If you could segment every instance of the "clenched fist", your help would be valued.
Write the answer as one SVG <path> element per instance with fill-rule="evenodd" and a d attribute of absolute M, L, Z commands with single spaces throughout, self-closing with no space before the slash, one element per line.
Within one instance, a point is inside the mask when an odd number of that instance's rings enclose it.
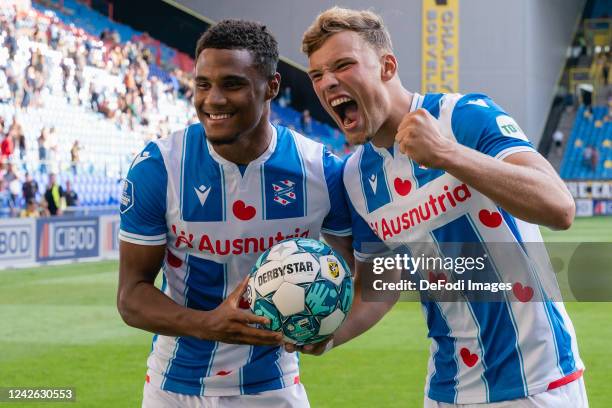
<path fill-rule="evenodd" d="M 420 165 L 430 168 L 444 169 L 446 163 L 448 159 L 452 154 L 457 145 L 456 141 L 444 137 L 440 129 L 438 121 L 425 109 L 419 109 L 405 115 L 400 124 L 395 139 L 399 146 L 400 151 L 408 156 Z"/>

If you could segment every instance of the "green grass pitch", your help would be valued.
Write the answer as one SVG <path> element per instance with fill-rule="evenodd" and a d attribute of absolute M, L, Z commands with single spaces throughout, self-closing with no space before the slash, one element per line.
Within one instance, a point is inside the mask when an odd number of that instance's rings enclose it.
<path fill-rule="evenodd" d="M 102 262 L 30 269 L 0 271 L 0 387 L 72 387 L 76 389 L 77 403 L 53 403 L 53 407 L 131 407 L 140 406 L 146 361 L 152 335 L 126 326 L 121 320 L 115 308 L 115 294 L 117 283 L 117 262 Z M 399 303 L 379 325 L 359 338 L 322 357 L 301 356 L 302 380 L 306 387 L 313 407 L 422 407 L 423 393 L 429 344 L 419 303 Z M 587 366 L 585 376 L 591 407 L 609 407 L 612 397 L 609 379 L 612 368 L 612 351 L 608 343 L 612 335 L 612 303 L 568 303 L 567 307 L 577 331 L 581 354 Z M 599 241 L 612 242 L 612 218 L 578 219 L 570 231 L 554 233 L 544 230 L 546 241 Z M 0 403 L 0 406 L 48 407 L 48 403 Z"/>

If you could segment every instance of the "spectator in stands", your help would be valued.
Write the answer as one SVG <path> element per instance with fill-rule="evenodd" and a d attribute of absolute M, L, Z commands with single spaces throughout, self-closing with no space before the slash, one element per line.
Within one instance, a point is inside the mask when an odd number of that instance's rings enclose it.
<path fill-rule="evenodd" d="M 6 72 L 6 67 L 0 67 L 0 103 L 8 103 L 12 99 L 12 95 L 11 90 Z"/>
<path fill-rule="evenodd" d="M 8 49 L 9 55 L 9 59 L 12 60 L 16 57 L 15 56 L 17 49 L 17 39 L 15 33 L 15 29 L 13 26 L 9 26 L 7 30 L 5 31 L 6 33 L 4 44 L 4 46 Z"/>
<path fill-rule="evenodd" d="M 30 65 L 34 68 L 35 72 L 42 74 L 46 74 L 45 64 L 45 60 L 43 55 L 40 49 L 36 49 L 31 55 L 30 61 Z"/>
<path fill-rule="evenodd" d="M 288 86 L 283 88 L 278 99 L 278 103 L 282 108 L 289 106 L 291 103 L 291 88 L 292 87 Z"/>
<path fill-rule="evenodd" d="M 586 118 L 592 118 L 593 113 L 592 108 L 592 97 L 594 89 L 592 85 L 584 83 L 579 85 L 579 89 L 581 102 L 585 109 L 584 114 Z"/>
<path fill-rule="evenodd" d="M 136 82 L 134 77 L 134 73 L 133 69 L 128 69 L 128 70 L 125 75 L 124 78 L 123 82 L 126 89 L 126 93 L 137 90 L 136 86 Z"/>
<path fill-rule="evenodd" d="M 82 102 L 80 95 L 81 91 L 85 84 L 85 79 L 83 66 L 84 64 L 84 59 L 81 58 L 76 60 L 80 61 L 75 69 L 74 78 L 75 88 L 77 95 L 77 101 L 80 106 Z"/>
<path fill-rule="evenodd" d="M 0 168 L 6 166 L 10 160 L 12 156 L 14 148 L 13 139 L 9 132 L 3 138 L 0 144 Z"/>
<path fill-rule="evenodd" d="M 284 99 L 287 101 L 287 105 L 290 106 L 292 102 L 292 90 L 290 86 L 288 86 L 284 88 L 283 95 Z"/>
<path fill-rule="evenodd" d="M 587 146 L 583 152 L 583 165 L 588 168 L 592 171 L 596 171 L 599 160 L 599 153 L 598 149 L 594 146 Z"/>
<path fill-rule="evenodd" d="M 21 187 L 22 185 L 19 178 L 18 178 L 9 183 L 9 186 L 8 186 L 11 197 L 12 200 L 16 209 L 20 207 L 22 205 L 21 202 L 20 198 L 21 194 Z"/>
<path fill-rule="evenodd" d="M 110 38 L 111 30 L 107 28 L 104 28 L 100 34 L 99 37 L 101 41 L 105 42 L 110 41 Z"/>
<path fill-rule="evenodd" d="M 558 129 L 553 133 L 552 137 L 554 146 L 555 146 L 555 150 L 556 154 L 560 154 L 561 153 L 562 145 L 564 139 L 564 135 L 562 131 Z"/>
<path fill-rule="evenodd" d="M 26 164 L 25 160 L 27 153 L 26 139 L 25 135 L 23 131 L 21 131 L 14 136 L 14 144 L 17 151 L 18 149 L 18 155 L 19 159 L 22 163 L 23 167 L 26 168 Z"/>
<path fill-rule="evenodd" d="M 150 94 L 152 107 L 157 111 L 159 111 L 159 101 L 163 91 L 163 84 L 157 77 L 153 76 L 150 80 Z"/>
<path fill-rule="evenodd" d="M 23 84 L 23 92 L 20 107 L 25 110 L 27 110 L 31 104 L 34 93 L 37 86 L 37 82 L 36 73 L 32 66 L 27 66 L 25 76 Z"/>
<path fill-rule="evenodd" d="M 4 69 L 4 71 L 6 78 L 7 84 L 9 88 L 13 102 L 16 104 L 19 87 L 17 75 L 15 68 L 16 61 L 10 58 L 7 65 Z"/>
<path fill-rule="evenodd" d="M 58 20 L 57 18 L 54 18 L 50 24 L 47 30 L 47 35 L 49 44 L 53 50 L 57 50 L 61 37 L 61 31 L 59 27 Z"/>
<path fill-rule="evenodd" d="M 80 152 L 82 149 L 81 144 L 80 146 L 79 140 L 75 140 L 72 146 L 70 151 L 71 157 L 71 168 L 74 175 L 76 175 L 80 161 Z"/>
<path fill-rule="evenodd" d="M 73 72 L 72 64 L 68 58 L 62 58 L 60 65 L 61 70 L 62 74 L 62 89 L 69 103 L 71 100 L 69 87 L 72 76 L 72 70 Z"/>
<path fill-rule="evenodd" d="M 590 146 L 588 146 L 584 148 L 582 155 L 582 164 L 586 167 L 590 167 L 591 165 L 591 160 L 593 153 L 593 148 Z"/>
<path fill-rule="evenodd" d="M 65 193 L 62 187 L 57 183 L 56 176 L 54 173 L 50 173 L 47 188 L 44 194 L 44 200 L 46 207 L 49 212 L 51 216 L 61 215 L 64 207 L 65 207 Z"/>
<path fill-rule="evenodd" d="M 28 171 L 25 174 L 25 180 L 22 186 L 22 197 L 26 203 L 33 199 L 35 200 L 39 189 L 38 183 L 33 179 L 32 175 Z"/>
<path fill-rule="evenodd" d="M 66 180 L 65 186 L 66 186 L 65 192 L 66 204 L 68 207 L 77 206 L 79 205 L 79 200 L 78 195 L 72 188 L 72 186 L 70 180 Z"/>
<path fill-rule="evenodd" d="M 597 147 L 593 146 L 592 149 L 591 159 L 590 166 L 591 170 L 595 172 L 597 169 L 597 168 L 599 161 L 599 155 L 600 157 L 599 150 L 598 151 Z"/>
<path fill-rule="evenodd" d="M 603 52 L 596 55 L 592 64 L 592 76 L 595 80 L 603 82 L 603 77 L 604 77 L 603 73 L 606 61 L 606 56 Z"/>
<path fill-rule="evenodd" d="M 177 74 L 181 71 L 178 68 L 174 69 L 171 76 L 170 77 L 170 85 L 167 89 L 167 92 L 171 93 L 171 94 L 175 99 L 176 97 L 177 99 L 180 86 L 178 79 L 179 74 Z"/>
<path fill-rule="evenodd" d="M 92 81 L 90 82 L 89 91 L 90 97 L 89 95 L 91 109 L 96 112 L 100 111 L 99 107 L 101 92 L 97 84 L 97 78 L 94 77 Z"/>
<path fill-rule="evenodd" d="M 38 146 L 38 155 L 40 165 L 39 169 L 41 173 L 46 174 L 47 172 L 48 150 L 48 128 L 42 127 L 40 135 L 37 140 Z"/>
<path fill-rule="evenodd" d="M 612 92 L 608 97 L 607 106 L 607 110 L 606 114 L 603 119 L 605 123 L 606 122 L 612 122 Z"/>
<path fill-rule="evenodd" d="M 109 53 L 108 57 L 108 61 L 110 72 L 114 75 L 119 75 L 122 67 L 123 55 L 123 51 L 119 45 L 115 45 Z"/>
<path fill-rule="evenodd" d="M 18 198 L 20 194 L 21 185 L 15 164 L 10 163 L 5 173 L 2 178 L 5 183 L 8 190 L 12 205 L 14 208 L 18 208 Z"/>
<path fill-rule="evenodd" d="M 164 119 L 159 122 L 158 131 L 158 138 L 163 138 L 167 137 L 170 133 L 169 121 L 169 117 L 167 115 Z"/>
<path fill-rule="evenodd" d="M 610 83 L 610 66 L 612 63 L 611 58 L 610 51 L 609 51 L 605 53 L 605 57 L 602 68 L 602 73 L 603 85 L 606 86 Z"/>
<path fill-rule="evenodd" d="M 59 146 L 58 137 L 56 129 L 53 125 L 49 130 L 47 137 L 47 148 L 48 146 L 47 154 L 47 158 L 51 171 L 56 171 L 58 163 L 59 154 L 58 156 Z"/>
<path fill-rule="evenodd" d="M 5 218 L 13 216 L 15 211 L 14 202 L 11 198 L 10 192 L 8 189 L 8 185 L 4 179 L 0 179 L 0 218 Z"/>
<path fill-rule="evenodd" d="M 41 216 L 41 210 L 36 200 L 34 199 L 30 199 L 26 201 L 26 208 L 21 211 L 19 215 L 20 218 L 37 218 Z"/>
<path fill-rule="evenodd" d="M 19 179 L 15 165 L 16 164 L 11 163 L 7 165 L 7 169 L 2 178 L 9 184 L 15 180 Z"/>
<path fill-rule="evenodd" d="M 24 160 L 26 153 L 26 140 L 24 132 L 22 127 L 17 117 L 14 117 L 11 125 L 8 132 L 8 136 L 10 136 L 12 140 L 13 146 L 13 154 L 17 150 L 19 151 L 18 156 L 20 161 Z"/>
<path fill-rule="evenodd" d="M 302 113 L 300 120 L 301 129 L 307 134 L 313 133 L 312 132 L 312 120 L 309 109 L 305 109 Z"/>

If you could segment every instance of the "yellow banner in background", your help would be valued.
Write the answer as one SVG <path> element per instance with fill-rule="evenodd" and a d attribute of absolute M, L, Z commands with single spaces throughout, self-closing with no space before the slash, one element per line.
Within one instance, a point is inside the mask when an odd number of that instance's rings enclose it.
<path fill-rule="evenodd" d="M 422 92 L 457 92 L 459 88 L 459 0 L 422 0 L 422 82 Z"/>

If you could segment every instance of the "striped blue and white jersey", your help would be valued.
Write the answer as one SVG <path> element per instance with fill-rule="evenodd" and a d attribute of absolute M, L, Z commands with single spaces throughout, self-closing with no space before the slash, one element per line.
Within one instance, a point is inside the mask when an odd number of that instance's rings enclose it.
<path fill-rule="evenodd" d="M 149 143 L 135 159 L 124 183 L 121 205 L 120 240 L 141 245 L 167 245 L 167 255 L 163 264 L 163 292 L 177 303 L 194 309 L 209 310 L 216 308 L 246 276 L 261 253 L 283 239 L 293 237 L 319 238 L 321 232 L 342 236 L 351 234 L 350 215 L 344 198 L 342 182 L 342 162 L 322 145 L 284 127 L 273 125 L 273 136 L 266 152 L 242 169 L 218 155 L 205 138 L 204 128 L 198 123 L 166 138 Z M 298 356 L 279 347 L 255 347 L 200 340 L 195 338 L 155 335 L 148 363 L 147 379 L 150 383 L 165 390 L 190 395 L 222 396 L 257 393 L 289 386 L 298 381 Z"/>
<path fill-rule="evenodd" d="M 449 403 L 466 404 L 512 400 L 545 391 L 563 379 L 579 376 L 584 368 L 579 356 L 574 329 L 562 302 L 552 301 L 556 280 L 545 282 L 539 266 L 550 264 L 547 255 L 536 254 L 527 242 L 543 242 L 538 227 L 514 217 L 479 192 L 442 170 L 423 168 L 399 151 L 397 143 L 392 149 L 379 148 L 369 143 L 359 147 L 346 161 L 343 178 L 353 225 L 353 244 L 356 258 L 365 261 L 379 254 L 376 243 L 388 250 L 408 249 L 412 254 L 425 244 L 438 256 L 454 256 L 446 252 L 453 242 L 476 243 L 488 257 L 488 264 L 497 280 L 512 285 L 499 302 L 445 301 L 424 300 L 423 308 L 428 327 L 428 335 L 432 340 L 425 393 L 433 400 Z M 534 152 L 533 147 L 515 121 L 489 98 L 481 94 L 428 94 L 424 96 L 415 93 L 411 109 L 425 108 L 437 119 L 443 136 L 453 138 L 459 143 L 500 160 L 516 152 Z M 427 271 L 420 270 L 421 279 L 431 280 Z M 543 301 L 529 301 L 535 291 Z M 452 280 L 452 275 L 442 279 Z M 535 282 L 532 287 L 525 282 Z"/>

